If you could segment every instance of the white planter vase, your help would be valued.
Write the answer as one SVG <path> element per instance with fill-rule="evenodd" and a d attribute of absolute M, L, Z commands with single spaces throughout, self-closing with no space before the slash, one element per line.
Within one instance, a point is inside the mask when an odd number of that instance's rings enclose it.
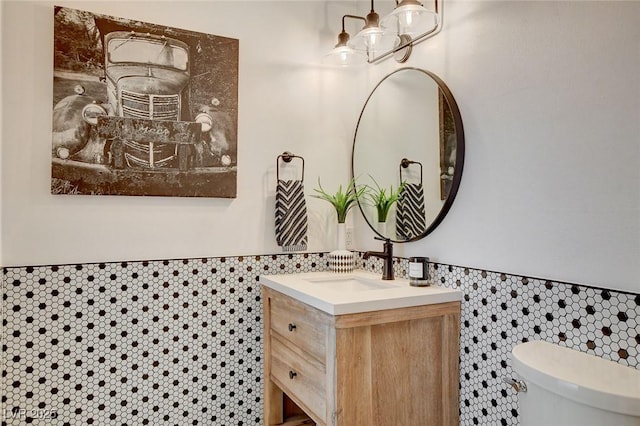
<path fill-rule="evenodd" d="M 379 234 L 386 238 L 389 237 L 388 228 L 388 222 L 382 222 L 378 221 L 377 223 L 376 221 L 376 229 Z"/>
<path fill-rule="evenodd" d="M 337 224 L 336 233 L 336 250 L 346 250 L 346 224 L 344 223 L 339 223 Z"/>
<path fill-rule="evenodd" d="M 329 268 L 332 272 L 341 273 L 349 273 L 353 271 L 355 267 L 355 255 L 353 252 L 346 249 L 346 225 L 343 223 L 338 223 L 336 231 L 336 250 L 331 251 L 329 254 Z"/>

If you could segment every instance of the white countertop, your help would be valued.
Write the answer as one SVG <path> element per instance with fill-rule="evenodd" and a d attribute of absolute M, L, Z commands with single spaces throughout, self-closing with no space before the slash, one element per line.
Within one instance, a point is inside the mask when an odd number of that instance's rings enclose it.
<path fill-rule="evenodd" d="M 355 271 L 347 274 L 341 274 L 330 272 L 319 272 L 260 276 L 259 282 L 265 286 L 294 298 L 302 302 L 333 315 L 338 315 L 407 307 L 458 301 L 462 300 L 462 293 L 457 290 L 432 285 L 425 287 L 410 287 L 408 279 L 382 280 L 380 274 L 363 271 Z"/>

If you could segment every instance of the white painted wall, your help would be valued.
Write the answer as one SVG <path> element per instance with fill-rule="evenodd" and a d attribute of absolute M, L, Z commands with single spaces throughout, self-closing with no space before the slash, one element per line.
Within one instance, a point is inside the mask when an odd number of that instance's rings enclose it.
<path fill-rule="evenodd" d="M 274 236 L 274 198 L 276 156 L 287 150 L 306 157 L 305 188 L 310 193 L 321 173 L 324 187 L 331 189 L 348 180 L 353 126 L 360 108 L 360 99 L 349 93 L 366 93 L 366 85 L 358 83 L 355 71 L 326 69 L 321 64 L 322 56 L 337 36 L 335 15 L 347 13 L 344 4 L 327 5 L 321 2 L 169 1 L 118 2 L 104 1 L 3 1 L 2 35 L 5 42 L 2 59 L 3 108 L 2 149 L 2 265 L 6 266 L 250 254 L 279 253 Z M 233 200 L 149 197 L 87 196 L 54 196 L 49 194 L 52 92 L 53 4 L 240 39 L 239 112 L 239 162 L 237 198 Z M 310 251 L 323 251 L 333 248 L 334 226 L 330 226 L 333 216 L 328 204 L 309 197 L 310 223 Z"/>
<path fill-rule="evenodd" d="M 0 169 L 0 265 L 2 265 L 4 243 L 3 242 L 4 228 L 3 213 L 3 192 L 2 190 L 3 174 Z M 4 107 L 4 84 L 0 83 L 0 104 L 0 165 L 3 165 L 3 156 L 2 141 L 3 137 L 2 132 L 4 115 L 2 111 Z M 0 65 L 2 64 L 3 52 L 3 32 L 0 30 Z M 0 4 L 0 23 L 3 22 L 3 12 L 4 8 Z"/>
<path fill-rule="evenodd" d="M 426 255 L 439 262 L 640 292 L 640 25 L 640 2 L 446 1 L 443 33 L 417 46 L 407 65 L 429 69 L 446 80 L 462 111 L 468 152 L 461 189 L 449 216 L 433 234 L 419 242 L 396 246 L 397 255 Z M 305 156 L 307 194 L 319 175 L 329 189 L 348 179 L 351 143 L 359 111 L 368 93 L 385 74 L 401 66 L 392 60 L 355 70 L 334 70 L 321 67 L 319 58 L 335 41 L 343 13 L 367 13 L 369 1 L 352 2 L 274 1 L 152 2 L 60 1 L 56 4 L 240 39 L 240 100 L 238 196 L 237 200 L 127 197 L 55 197 L 49 194 L 49 158 L 52 75 L 52 2 L 2 2 L 2 165 L 1 260 L 4 266 L 268 253 L 279 253 L 273 237 L 273 193 L 276 156 L 286 149 Z M 310 251 L 332 249 L 333 215 L 324 203 L 307 196 L 311 219 Z M 380 248 L 361 219 L 355 216 L 358 249 Z M 388 2 L 375 2 L 380 13 L 390 10 Z"/>

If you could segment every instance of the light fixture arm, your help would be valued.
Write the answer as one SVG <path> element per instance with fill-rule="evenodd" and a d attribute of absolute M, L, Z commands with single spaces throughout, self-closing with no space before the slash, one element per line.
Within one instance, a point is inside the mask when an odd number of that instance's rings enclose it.
<path fill-rule="evenodd" d="M 357 19 L 360 20 L 364 21 L 366 25 L 366 20 L 364 17 L 353 15 L 347 14 L 342 16 L 342 32 L 345 32 L 345 18 Z"/>
<path fill-rule="evenodd" d="M 345 18 L 349 18 L 354 19 L 366 21 L 364 17 L 353 15 L 346 14 L 348 15 L 343 15 L 342 20 L 342 28 L 341 32 L 338 37 L 338 42 L 335 46 L 336 48 L 342 46 L 346 46 L 350 38 L 350 34 L 345 31 Z"/>

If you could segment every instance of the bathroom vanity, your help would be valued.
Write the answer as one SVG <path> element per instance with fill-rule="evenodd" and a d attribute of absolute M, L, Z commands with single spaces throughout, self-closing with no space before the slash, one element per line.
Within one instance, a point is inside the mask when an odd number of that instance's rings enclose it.
<path fill-rule="evenodd" d="M 378 275 L 357 271 L 351 274 L 316 273 L 260 276 L 263 292 L 264 322 L 264 425 L 295 425 L 310 424 L 338 426 L 373 426 L 458 425 L 458 374 L 460 307 L 461 293 L 456 290 L 434 287 L 412 288 L 406 280 L 382 281 Z"/>

